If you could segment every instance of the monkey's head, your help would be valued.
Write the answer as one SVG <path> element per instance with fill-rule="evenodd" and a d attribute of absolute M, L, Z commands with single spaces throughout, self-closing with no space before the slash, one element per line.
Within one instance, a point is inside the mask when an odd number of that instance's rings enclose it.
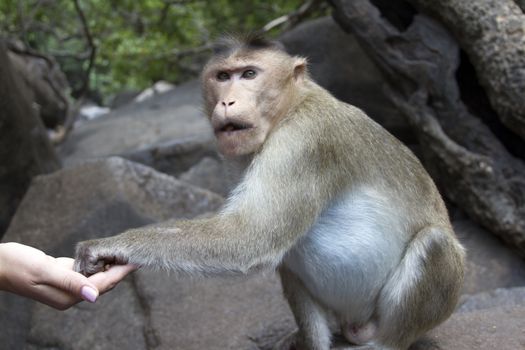
<path fill-rule="evenodd" d="M 243 39 L 230 37 L 219 40 L 214 55 L 203 70 L 202 78 L 205 109 L 214 130 L 219 151 L 227 157 L 248 155 L 258 151 L 264 143 L 274 126 L 289 113 L 294 106 L 306 77 L 306 59 L 299 57 L 290 56 L 275 42 L 267 41 L 259 37 L 253 36 Z"/>

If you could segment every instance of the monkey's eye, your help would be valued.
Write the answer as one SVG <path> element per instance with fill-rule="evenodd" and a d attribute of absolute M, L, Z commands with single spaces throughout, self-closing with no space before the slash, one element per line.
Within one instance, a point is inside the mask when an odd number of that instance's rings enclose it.
<path fill-rule="evenodd" d="M 226 81 L 230 79 L 230 75 L 226 72 L 222 71 L 218 73 L 216 77 L 218 81 Z"/>
<path fill-rule="evenodd" d="M 257 73 L 255 70 L 250 69 L 245 71 L 244 71 L 242 75 L 242 78 L 247 79 L 252 79 L 256 77 Z"/>

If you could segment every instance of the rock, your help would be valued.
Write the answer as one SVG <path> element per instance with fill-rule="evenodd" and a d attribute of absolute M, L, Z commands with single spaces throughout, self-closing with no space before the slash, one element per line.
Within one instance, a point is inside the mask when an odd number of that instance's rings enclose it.
<path fill-rule="evenodd" d="M 203 212 L 218 209 L 222 203 L 222 198 L 216 194 L 191 186 L 145 166 L 116 157 L 101 160 L 93 161 L 70 167 L 49 175 L 36 177 L 21 204 L 3 240 L 32 244 L 50 253 L 71 256 L 75 242 L 82 240 L 114 234 L 129 228 L 180 217 L 193 217 Z"/>
<path fill-rule="evenodd" d="M 133 102 L 136 96 L 137 96 L 142 92 L 135 90 L 125 90 L 120 92 L 119 92 L 114 96 L 110 99 L 109 106 L 112 109 L 116 109 L 124 106 Z"/>
<path fill-rule="evenodd" d="M 65 164 L 74 164 L 92 158 L 99 158 L 114 155 L 125 155 L 132 158 L 134 154 L 138 154 L 137 159 L 144 153 L 160 148 L 166 144 L 179 144 L 187 142 L 191 144 L 213 145 L 213 134 L 208 121 L 201 111 L 201 102 L 200 83 L 195 80 L 179 86 L 165 93 L 157 94 L 143 102 L 129 104 L 112 111 L 103 118 L 93 120 L 85 123 L 73 130 L 64 144 L 60 147 L 59 152 Z"/>
<path fill-rule="evenodd" d="M 0 108 L 1 112 L 0 121 L 0 238 L 1 238 L 31 181 L 32 177 L 39 174 L 49 173 L 60 168 L 60 162 L 48 139 L 45 128 L 36 112 L 31 106 L 31 90 L 25 86 L 13 68 L 8 55 L 8 51 L 4 41 L 0 39 Z"/>
<path fill-rule="evenodd" d="M 3 240 L 24 243 L 41 249 L 54 256 L 72 256 L 75 243 L 82 240 L 116 234 L 130 228 L 172 218 L 186 217 L 190 218 L 205 212 L 217 210 L 223 201 L 220 196 L 195 187 L 136 163 L 114 157 L 103 160 L 94 161 L 64 169 L 53 174 L 36 177 L 21 204 Z M 34 306 L 32 301 L 0 292 L 0 323 L 3 327 L 0 337 L 0 344 L 9 344 L 9 349 L 21 349 L 29 342 L 38 349 L 48 344 L 59 344 L 61 348 L 83 349 L 88 347 L 101 349 L 130 348 L 139 348 L 128 344 L 152 343 L 147 331 L 148 319 L 147 310 L 143 310 L 143 300 L 133 291 L 133 279 L 129 279 L 129 283 L 125 283 L 115 291 L 101 298 L 105 302 L 92 308 L 82 304 L 66 312 L 60 313 L 44 306 Z"/>
<path fill-rule="evenodd" d="M 508 309 L 516 307 L 525 307 L 525 287 L 519 287 L 515 288 L 501 288 L 465 297 L 462 302 L 456 313 L 464 313 L 493 308 L 503 308 Z"/>
<path fill-rule="evenodd" d="M 161 172 L 174 176 L 178 176 L 183 172 L 187 170 L 193 165 L 197 164 L 202 158 L 217 155 L 215 144 L 212 140 L 206 139 L 202 140 L 196 139 L 186 138 L 159 144 L 141 150 L 133 151 L 129 153 L 122 154 L 122 157 L 151 167 Z"/>
<path fill-rule="evenodd" d="M 452 350 L 491 350 L 495 349 L 502 350 L 515 350 L 525 348 L 525 288 L 514 288 L 475 295 L 466 298 L 462 306 L 450 319 L 428 334 L 427 338 L 433 343 L 432 349 Z M 419 350 L 428 349 L 428 347 L 415 347 L 410 350 Z"/>
<path fill-rule="evenodd" d="M 362 109 L 391 132 L 406 143 L 414 143 L 414 138 L 406 121 L 383 92 L 384 78 L 375 65 L 361 48 L 353 35 L 345 33 L 330 16 L 303 23 L 283 35 L 280 39 L 289 53 L 303 56 L 308 58 L 309 70 L 314 80 L 329 91 L 340 100 L 354 105 Z"/>
<path fill-rule="evenodd" d="M 18 41 L 11 40 L 9 43 L 9 49 L 8 54 L 13 70 L 20 78 L 25 89 L 29 92 L 30 100 L 37 108 L 38 114 L 46 127 L 53 128 L 65 122 L 68 110 L 68 102 L 66 96 L 69 86 L 67 79 L 64 73 L 60 70 L 60 66 L 52 56 L 48 56 L 41 53 L 36 53 L 29 49 L 22 43 Z"/>
<path fill-rule="evenodd" d="M 110 108 L 106 107 L 102 107 L 95 104 L 89 103 L 80 108 L 77 123 L 81 120 L 85 121 L 88 120 L 92 120 L 103 116 L 109 113 L 110 112 Z"/>
<path fill-rule="evenodd" d="M 137 291 L 144 297 L 150 311 L 151 323 L 160 344 L 158 350 L 182 349 L 186 350 L 261 349 L 265 344 L 272 343 L 295 328 L 293 317 L 282 294 L 279 281 L 273 273 L 264 275 L 259 274 L 248 277 L 232 278 L 207 278 L 209 279 L 168 277 L 166 273 L 141 271 L 137 275 Z"/>
<path fill-rule="evenodd" d="M 468 294 L 472 294 L 492 290 L 498 288 L 506 288 L 518 286 L 525 286 L 525 264 L 520 256 L 514 251 L 507 246 L 499 239 L 479 226 L 468 220 L 454 221 L 455 232 L 467 251 L 466 272 L 463 293 Z"/>
<path fill-rule="evenodd" d="M 64 312 L 52 309 L 42 304 L 36 304 L 32 310 L 31 325 L 26 341 L 37 349 L 48 349 L 48 344 L 52 344 L 60 349 L 68 348 L 77 350 L 106 349 L 148 349 L 148 337 L 146 332 L 148 320 L 140 301 L 133 288 L 133 278 L 128 278 L 123 281 L 110 293 L 100 297 L 96 304 L 82 303 Z"/>
<path fill-rule="evenodd" d="M 201 161 L 179 177 L 180 180 L 187 182 L 191 184 L 211 191 L 222 195 L 223 196 L 227 196 L 232 186 L 228 173 L 223 163 L 215 158 L 205 157 Z"/>

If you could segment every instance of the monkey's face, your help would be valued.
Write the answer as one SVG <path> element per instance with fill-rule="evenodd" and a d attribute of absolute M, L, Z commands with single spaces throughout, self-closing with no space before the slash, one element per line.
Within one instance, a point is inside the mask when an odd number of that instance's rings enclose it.
<path fill-rule="evenodd" d="M 205 68 L 202 76 L 204 88 L 203 89 L 206 111 L 213 127 L 219 151 L 227 157 L 233 157 L 251 154 L 258 151 L 264 143 L 272 129 L 287 112 L 290 106 L 290 94 L 297 79 L 293 79 L 294 75 L 294 58 L 282 52 L 268 51 L 254 53 L 237 51 L 227 57 L 212 59 Z"/>

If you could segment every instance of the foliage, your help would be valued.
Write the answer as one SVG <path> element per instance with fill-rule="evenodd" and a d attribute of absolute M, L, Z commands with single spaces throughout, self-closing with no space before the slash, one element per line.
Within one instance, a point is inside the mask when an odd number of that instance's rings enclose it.
<path fill-rule="evenodd" d="M 302 0 L 255 1 L 233 0 L 139 0 L 83 0 L 79 1 L 97 50 L 96 61 L 91 75 L 90 88 L 105 95 L 119 90 L 143 88 L 160 79 L 178 82 L 196 74 L 206 54 L 205 50 L 200 54 L 183 55 L 185 50 L 206 45 L 217 36 L 225 32 L 246 32 L 259 29 L 272 19 L 295 10 L 302 4 Z M 73 86 L 73 90 L 78 89 L 89 59 L 89 49 L 81 22 L 72 0 L 0 0 L 0 30 L 23 41 L 31 48 L 52 55 L 58 60 Z"/>

